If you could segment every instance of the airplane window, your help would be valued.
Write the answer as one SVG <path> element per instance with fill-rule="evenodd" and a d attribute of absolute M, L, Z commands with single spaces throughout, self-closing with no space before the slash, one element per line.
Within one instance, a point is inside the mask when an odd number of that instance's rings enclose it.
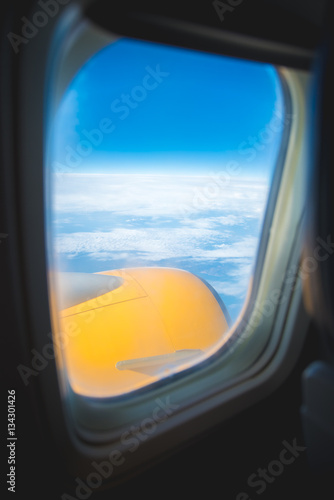
<path fill-rule="evenodd" d="M 72 390 L 85 396 L 108 397 L 128 393 L 194 365 L 216 346 L 220 346 L 241 314 L 249 294 L 269 191 L 280 148 L 285 121 L 284 101 L 280 78 L 276 69 L 271 65 L 123 38 L 100 50 L 83 65 L 66 89 L 50 127 L 47 170 L 48 194 L 48 258 L 55 344 L 62 347 L 63 367 Z"/>

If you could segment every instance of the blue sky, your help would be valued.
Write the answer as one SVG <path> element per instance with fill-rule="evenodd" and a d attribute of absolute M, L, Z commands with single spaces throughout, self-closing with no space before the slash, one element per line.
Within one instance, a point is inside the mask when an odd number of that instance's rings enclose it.
<path fill-rule="evenodd" d="M 205 173 L 208 165 L 221 165 L 231 160 L 241 162 L 244 176 L 269 178 L 280 138 L 276 121 L 276 134 L 268 127 L 275 117 L 274 110 L 280 114 L 283 106 L 280 88 L 275 70 L 270 65 L 240 60 L 134 40 L 122 39 L 102 50 L 87 62 L 73 80 L 65 95 L 57 117 L 54 134 L 53 160 L 77 172 L 106 172 L 110 173 L 141 172 L 157 172 L 160 168 L 177 173 Z"/>
<path fill-rule="evenodd" d="M 122 39 L 100 51 L 83 66 L 66 91 L 52 127 L 51 164 L 52 194 L 50 231 L 53 237 L 51 266 L 63 270 L 89 273 L 136 266 L 165 266 L 185 269 L 207 280 L 222 297 L 234 321 L 237 317 L 244 302 L 254 266 L 271 179 L 280 145 L 284 110 L 283 97 L 276 70 L 268 65 L 131 40 Z"/>

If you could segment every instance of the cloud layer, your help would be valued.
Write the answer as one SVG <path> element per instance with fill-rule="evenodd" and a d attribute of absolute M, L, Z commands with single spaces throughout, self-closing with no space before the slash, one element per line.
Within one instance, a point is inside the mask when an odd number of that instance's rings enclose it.
<path fill-rule="evenodd" d="M 255 218 L 263 209 L 263 204 L 267 194 L 267 185 L 258 181 L 247 181 L 219 172 L 212 171 L 211 175 L 203 176 L 147 175 L 85 174 L 62 174 L 54 175 L 53 189 L 54 209 L 56 213 L 78 213 L 108 211 L 140 217 L 153 216 L 173 216 L 178 218 L 188 215 L 199 215 L 210 210 L 219 210 L 223 221 L 226 212 L 230 213 L 226 223 L 231 224 L 233 218 L 242 215 Z"/>
<path fill-rule="evenodd" d="M 105 261 L 105 270 L 114 268 L 113 261 L 124 267 L 135 264 L 148 266 L 159 265 L 185 268 L 206 278 L 223 297 L 229 297 L 231 304 L 245 297 L 258 245 L 260 229 L 267 198 L 268 186 L 260 181 L 231 178 L 227 179 L 214 173 L 207 176 L 129 175 L 97 174 L 65 174 L 55 178 L 53 197 L 53 244 L 58 256 L 72 262 L 85 257 L 96 263 Z"/>

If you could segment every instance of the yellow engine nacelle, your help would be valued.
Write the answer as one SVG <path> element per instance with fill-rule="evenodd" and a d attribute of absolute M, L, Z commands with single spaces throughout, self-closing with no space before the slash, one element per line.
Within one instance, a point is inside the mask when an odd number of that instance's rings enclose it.
<path fill-rule="evenodd" d="M 200 278 L 184 270 L 165 268 L 133 268 L 93 274 L 75 273 L 60 273 L 56 279 L 56 301 L 61 307 L 58 324 L 54 334 L 62 337 L 63 359 L 69 382 L 74 391 L 83 395 L 97 397 L 108 397 L 122 394 L 134 390 L 195 363 L 205 351 L 219 341 L 229 327 L 226 310 L 219 299 Z"/>

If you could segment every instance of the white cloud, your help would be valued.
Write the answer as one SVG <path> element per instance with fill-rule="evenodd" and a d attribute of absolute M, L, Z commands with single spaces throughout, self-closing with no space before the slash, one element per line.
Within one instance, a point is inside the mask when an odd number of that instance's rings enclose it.
<path fill-rule="evenodd" d="M 173 228 L 155 229 L 151 228 L 135 229 L 127 229 L 118 228 L 109 232 L 78 232 L 67 234 L 61 234 L 56 237 L 56 248 L 59 253 L 67 253 L 72 254 L 85 253 L 94 254 L 110 252 L 111 256 L 119 252 L 133 252 L 140 253 L 143 259 L 151 260 L 155 261 L 167 258 L 174 258 L 195 257 L 201 255 L 201 247 L 205 241 L 213 244 L 219 237 L 216 232 L 208 229 L 190 228 L 185 229 Z"/>
<path fill-rule="evenodd" d="M 185 218 L 212 210 L 231 213 L 237 211 L 238 216 L 257 217 L 263 209 L 268 189 L 267 185 L 256 181 L 246 181 L 237 177 L 219 181 L 218 177 L 213 175 L 203 176 L 147 175 L 85 174 L 63 174 L 53 176 L 53 202 L 54 211 L 58 214 L 65 212 L 84 214 L 88 212 L 106 211 L 138 217 L 159 216 Z M 233 220 L 227 218 L 224 223 L 231 224 Z"/>
<path fill-rule="evenodd" d="M 237 267 L 233 267 L 231 271 L 230 269 L 227 274 L 230 280 L 226 281 L 216 280 L 211 280 L 210 283 L 215 289 L 218 293 L 238 297 L 243 297 L 249 285 L 249 279 L 252 273 L 254 263 L 252 258 L 247 259 L 240 259 L 237 263 Z"/>
<path fill-rule="evenodd" d="M 227 225 L 228 226 L 238 226 L 243 225 L 248 217 L 247 215 L 242 215 L 228 214 L 227 216 L 205 217 L 199 217 L 195 219 L 187 218 L 182 219 L 181 223 L 189 226 L 201 228 L 220 228 L 222 225 L 225 229 Z"/>
<path fill-rule="evenodd" d="M 234 243 L 229 243 L 220 232 L 211 230 L 187 227 L 188 228 L 140 229 L 122 229 L 118 228 L 109 232 L 79 232 L 58 235 L 55 242 L 57 252 L 69 254 L 73 256 L 80 254 L 87 254 L 99 260 L 111 260 L 122 253 L 123 257 L 131 252 L 148 262 L 158 262 L 164 259 L 186 259 L 196 261 L 214 261 L 233 258 L 254 258 L 258 242 L 257 237 L 245 237 Z"/>
<path fill-rule="evenodd" d="M 110 174 L 64 174 L 54 183 L 54 218 L 57 222 L 54 227 L 54 245 L 59 257 L 65 255 L 69 258 L 89 257 L 93 262 L 104 261 L 107 269 L 112 269 L 115 259 L 123 262 L 122 266 L 133 265 L 161 265 L 161 260 L 166 265 L 178 267 L 178 263 L 186 261 L 189 268 L 201 269 L 202 274 L 207 274 L 209 282 L 219 293 L 240 299 L 245 296 L 258 244 L 258 235 L 254 233 L 254 225 L 248 225 L 250 221 L 260 221 L 263 215 L 268 189 L 265 184 L 236 178 L 220 184 L 215 181 L 216 177 L 202 176 L 114 175 Z M 99 213 L 103 211 L 109 212 L 108 221 L 105 225 Z"/>
<path fill-rule="evenodd" d="M 240 280 L 236 282 L 230 281 L 210 281 L 210 283 L 216 291 L 219 294 L 236 297 L 244 297 L 249 283 L 249 274 L 245 280 Z"/>

